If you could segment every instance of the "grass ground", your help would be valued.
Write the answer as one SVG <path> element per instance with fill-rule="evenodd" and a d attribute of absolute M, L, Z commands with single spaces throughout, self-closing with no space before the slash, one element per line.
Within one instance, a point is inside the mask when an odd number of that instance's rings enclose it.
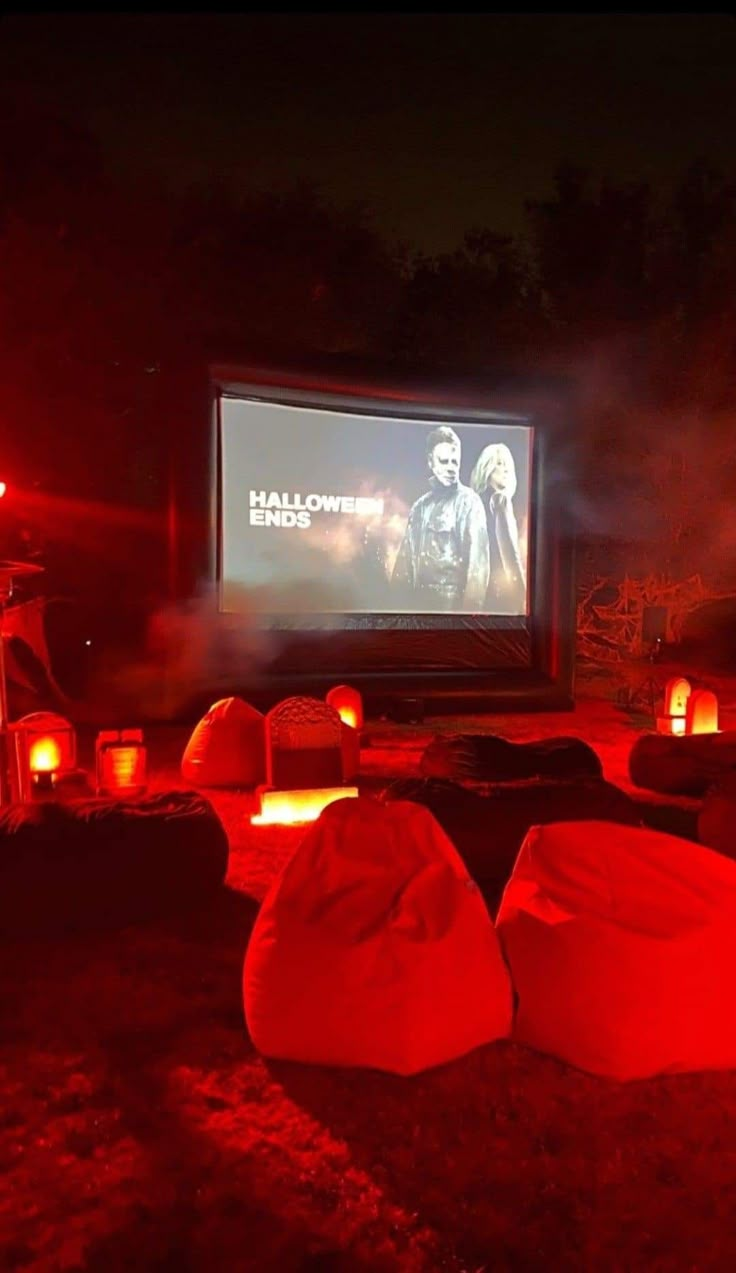
<path fill-rule="evenodd" d="M 189 1273 L 343 1271 L 611 1270 L 731 1270 L 736 1263 L 736 1073 L 670 1077 L 624 1086 L 592 1078 L 513 1044 L 496 1044 L 415 1079 L 266 1062 L 253 1051 L 244 1025 L 240 984 L 243 955 L 259 900 L 300 837 L 297 829 L 250 828 L 247 796 L 230 792 L 211 797 L 229 833 L 232 856 L 227 890 L 216 905 L 186 919 L 54 943 L 0 944 L 0 1270 Z M 630 718 L 602 697 L 584 701 L 573 715 L 437 722 L 440 729 L 485 728 L 514 739 L 564 732 L 584 737 L 598 749 L 609 779 L 627 786 L 626 757 L 635 733 Z M 412 772 L 431 728 L 393 729 L 380 723 L 368 730 L 373 743 L 363 754 L 366 787 Z M 148 733 L 156 787 L 180 785 L 177 770 L 185 733 L 164 728 Z"/>

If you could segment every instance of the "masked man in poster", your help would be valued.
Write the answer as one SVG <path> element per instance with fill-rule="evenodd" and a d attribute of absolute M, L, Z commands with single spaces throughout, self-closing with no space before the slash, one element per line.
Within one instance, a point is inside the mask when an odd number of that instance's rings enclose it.
<path fill-rule="evenodd" d="M 392 588 L 407 604 L 420 611 L 480 611 L 484 609 L 489 580 L 489 542 L 485 510 L 478 494 L 460 482 L 461 441 L 454 430 L 441 425 L 428 435 L 426 450 L 431 488 L 413 504 L 392 575 Z"/>

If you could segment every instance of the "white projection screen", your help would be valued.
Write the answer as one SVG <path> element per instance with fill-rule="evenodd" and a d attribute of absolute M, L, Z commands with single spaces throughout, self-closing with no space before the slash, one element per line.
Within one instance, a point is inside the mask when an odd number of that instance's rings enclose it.
<path fill-rule="evenodd" d="M 425 418 L 278 402 L 261 398 L 224 394 L 219 398 L 220 494 L 220 606 L 225 612 L 256 611 L 278 623 L 279 616 L 326 617 L 330 626 L 340 626 L 339 616 L 374 616 L 384 628 L 392 615 L 491 620 L 496 616 L 528 616 L 529 528 L 533 430 L 527 418 L 480 412 Z"/>

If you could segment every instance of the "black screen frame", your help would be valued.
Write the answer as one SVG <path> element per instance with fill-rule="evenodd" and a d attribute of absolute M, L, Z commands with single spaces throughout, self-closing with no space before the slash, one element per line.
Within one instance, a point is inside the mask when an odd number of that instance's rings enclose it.
<path fill-rule="evenodd" d="M 195 559 L 219 598 L 222 563 L 222 494 L 220 404 L 223 397 L 258 398 L 271 402 L 442 422 L 504 422 L 532 427 L 533 438 L 529 517 L 529 613 L 530 653 L 527 667 L 479 666 L 445 669 L 362 669 L 349 663 L 316 670 L 267 670 L 236 689 L 266 706 L 291 693 L 323 695 L 336 682 L 350 682 L 363 694 L 369 711 L 389 713 L 396 700 L 420 699 L 428 713 L 522 710 L 566 710 L 574 706 L 575 597 L 574 526 L 575 459 L 573 401 L 567 383 L 530 377 L 466 377 L 460 381 L 348 364 L 332 359 L 295 366 L 215 364 L 208 369 L 209 426 L 206 451 L 207 518 L 205 554 L 189 554 L 189 579 Z M 357 640 L 371 641 L 372 631 L 355 632 Z M 426 634 L 428 640 L 443 641 L 441 629 Z M 310 640 L 330 640 L 310 632 Z"/>

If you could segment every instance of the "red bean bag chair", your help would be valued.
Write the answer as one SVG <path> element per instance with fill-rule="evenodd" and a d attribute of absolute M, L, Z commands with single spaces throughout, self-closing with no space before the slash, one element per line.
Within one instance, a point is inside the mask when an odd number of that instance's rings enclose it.
<path fill-rule="evenodd" d="M 263 782 L 265 777 L 265 721 L 263 715 L 240 698 L 230 697 L 214 703 L 197 724 L 186 746 L 181 763 L 182 778 L 196 786 L 209 787 L 237 787 L 252 788 Z"/>
<path fill-rule="evenodd" d="M 736 1003 L 732 974 L 736 961 L 736 864 L 694 843 L 651 830 L 593 821 L 560 823 L 530 829 L 501 902 L 496 924 L 518 999 L 513 1038 L 595 1074 L 626 1080 L 664 1073 L 736 1066 Z"/>
<path fill-rule="evenodd" d="M 447 1062 L 508 1033 L 511 1022 L 511 986 L 493 927 L 480 894 L 451 843 L 427 809 L 404 801 L 385 805 L 367 798 L 338 800 L 324 811 L 266 897 L 253 929 L 244 964 L 244 1001 L 247 1024 L 255 1046 L 266 1056 L 305 1062 L 368 1067 L 408 1075 Z"/>

